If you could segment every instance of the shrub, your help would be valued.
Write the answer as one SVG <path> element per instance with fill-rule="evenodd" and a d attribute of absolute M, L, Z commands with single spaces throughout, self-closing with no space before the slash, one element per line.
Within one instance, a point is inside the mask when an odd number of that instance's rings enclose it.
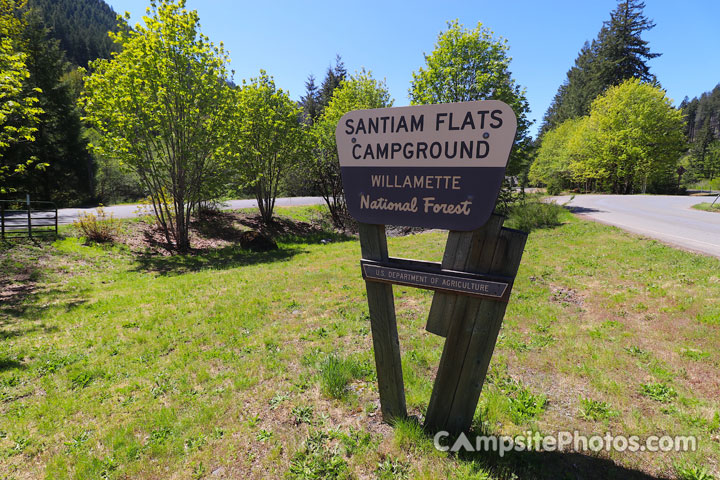
<path fill-rule="evenodd" d="M 506 225 L 511 228 L 515 228 L 529 233 L 534 229 L 561 225 L 560 214 L 564 208 L 554 203 L 526 202 L 514 204 L 510 209 Z"/>
<path fill-rule="evenodd" d="M 82 234 L 87 240 L 95 242 L 112 242 L 119 233 L 120 225 L 119 220 L 115 219 L 112 213 L 107 214 L 102 206 L 96 209 L 96 215 L 91 212 L 81 214 L 78 219 L 73 224 Z"/>

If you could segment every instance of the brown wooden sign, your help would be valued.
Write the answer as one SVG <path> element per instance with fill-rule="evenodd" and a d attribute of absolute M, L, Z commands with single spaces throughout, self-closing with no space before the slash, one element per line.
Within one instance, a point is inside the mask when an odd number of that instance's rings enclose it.
<path fill-rule="evenodd" d="M 352 111 L 342 117 L 336 129 L 336 139 L 346 202 L 351 215 L 361 223 L 402 225 L 468 231 L 481 227 L 491 214 L 505 174 L 505 170 L 516 131 L 516 117 L 511 108 L 502 101 L 489 100 L 468 102 Z"/>
<path fill-rule="evenodd" d="M 425 421 L 428 430 L 466 431 L 471 424 L 526 241 L 526 233 L 502 227 L 503 217 L 492 214 L 505 172 L 516 129 L 516 118 L 510 107 L 498 100 L 354 111 L 343 116 L 335 131 L 346 202 L 350 213 L 359 221 L 359 234 L 362 253 L 361 267 L 366 286 L 381 408 L 384 420 L 389 422 L 407 415 L 392 284 L 435 290 L 426 328 L 430 332 L 446 338 Z M 450 229 L 442 263 L 389 257 L 385 229 L 386 224 Z"/>

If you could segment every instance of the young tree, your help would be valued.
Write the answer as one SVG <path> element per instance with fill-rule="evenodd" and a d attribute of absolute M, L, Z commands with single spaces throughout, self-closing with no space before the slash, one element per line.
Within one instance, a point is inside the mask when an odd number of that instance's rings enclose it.
<path fill-rule="evenodd" d="M 434 51 L 425 56 L 426 66 L 413 73 L 413 77 L 409 93 L 412 105 L 425 104 L 444 103 L 494 99 L 503 101 L 511 107 L 517 116 L 517 134 L 508 169 L 508 175 L 517 175 L 525 168 L 531 149 L 531 144 L 528 132 L 531 122 L 527 117 L 529 110 L 529 105 L 523 88 L 516 84 L 509 69 L 510 59 L 508 52 L 509 48 L 505 39 L 494 37 L 492 32 L 479 23 L 475 29 L 467 30 L 456 20 L 448 23 L 447 31 L 440 33 Z"/>
<path fill-rule="evenodd" d="M 26 63 L 27 54 L 22 51 L 22 43 L 20 37 L 25 24 L 19 19 L 18 10 L 24 6 L 24 2 L 17 4 L 12 0 L 0 0 L 0 73 L 0 144 L 0 193 L 8 193 L 16 190 L 8 181 L 9 177 L 25 172 L 35 159 L 27 158 L 19 160 L 8 159 L 4 153 L 14 145 L 34 141 L 37 128 L 38 116 L 44 112 L 38 105 L 38 94 L 43 92 L 28 86 L 27 81 L 30 76 Z M 35 166 L 43 169 L 47 164 L 36 161 Z"/>
<path fill-rule="evenodd" d="M 672 181 L 679 157 L 686 146 L 683 133 L 684 120 L 681 112 L 673 107 L 665 92 L 659 88 L 636 79 L 630 79 L 617 86 L 610 88 L 593 102 L 586 135 L 589 143 L 588 168 L 598 174 L 605 187 L 614 193 L 625 194 L 639 192 L 645 193 L 649 186 L 660 188 Z"/>
<path fill-rule="evenodd" d="M 234 139 L 231 149 L 235 156 L 231 167 L 241 187 L 251 186 L 254 190 L 261 216 L 267 224 L 271 221 L 280 181 L 290 165 L 303 156 L 306 140 L 301 121 L 301 110 L 290 98 L 288 93 L 276 87 L 273 79 L 261 70 L 260 77 L 252 79 L 236 92 L 236 109 L 232 127 L 232 135 Z"/>
<path fill-rule="evenodd" d="M 374 79 L 370 73 L 362 70 L 339 84 L 324 112 L 312 128 L 312 135 L 314 139 L 314 151 L 309 161 L 309 169 L 318 183 L 319 189 L 330 211 L 333 222 L 338 227 L 346 226 L 347 212 L 343 192 L 335 135 L 336 126 L 341 117 L 346 113 L 354 110 L 390 107 L 393 103 L 384 81 L 380 82 Z"/>
<path fill-rule="evenodd" d="M 185 1 L 153 0 L 144 19 L 145 25 L 136 25 L 134 29 L 110 34 L 122 50 L 110 60 L 98 60 L 92 63 L 93 73 L 86 78 L 83 103 L 89 120 L 102 135 L 97 147 L 100 153 L 117 157 L 136 172 L 150 194 L 155 214 L 169 244 L 174 243 L 180 252 L 189 251 L 189 216 L 201 201 L 209 200 L 220 193 L 222 165 L 219 154 L 226 139 L 226 129 L 230 90 L 226 83 L 228 57 L 222 45 L 216 46 L 201 34 L 197 11 L 186 11 Z"/>
<path fill-rule="evenodd" d="M 533 183 L 547 185 L 549 194 L 554 195 L 558 194 L 565 188 L 571 185 L 576 179 L 578 175 L 578 162 L 581 152 L 580 146 L 576 138 L 578 134 L 584 127 L 585 118 L 567 120 L 556 128 L 547 132 L 539 149 L 535 160 L 531 166 L 529 173 L 529 180 Z"/>

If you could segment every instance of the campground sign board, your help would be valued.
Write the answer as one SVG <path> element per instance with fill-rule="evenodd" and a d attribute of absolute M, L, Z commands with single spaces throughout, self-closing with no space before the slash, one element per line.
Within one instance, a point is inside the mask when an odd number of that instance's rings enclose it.
<path fill-rule="evenodd" d="M 382 415 L 388 421 L 407 416 L 393 289 L 393 285 L 435 290 L 425 330 L 446 338 L 425 420 L 425 429 L 458 433 L 470 427 L 527 238 L 524 232 L 502 227 L 504 217 L 493 214 L 518 126 L 516 116 L 509 106 L 497 100 L 472 102 L 352 111 L 342 117 L 336 128 L 336 140 L 346 203 L 350 214 L 357 220 L 362 257 L 360 264 L 366 288 Z M 389 256 L 385 228 L 388 224 L 450 230 L 441 263 Z"/>
<path fill-rule="evenodd" d="M 516 131 L 516 116 L 509 106 L 500 101 L 489 100 L 459 103 L 427 105 L 353 111 L 342 117 L 336 129 L 336 139 L 346 201 L 350 214 L 361 223 L 386 224 L 467 231 L 482 227 L 491 215 L 501 186 Z"/>

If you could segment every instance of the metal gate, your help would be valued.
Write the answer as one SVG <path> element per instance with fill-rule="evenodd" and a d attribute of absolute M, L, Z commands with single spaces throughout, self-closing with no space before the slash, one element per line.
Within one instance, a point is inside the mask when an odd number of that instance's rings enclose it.
<path fill-rule="evenodd" d="M 49 201 L 31 201 L 29 195 L 23 200 L 0 200 L 0 234 L 2 239 L 26 236 L 30 238 L 34 236 L 57 235 L 58 231 L 58 211 L 56 205 Z"/>

